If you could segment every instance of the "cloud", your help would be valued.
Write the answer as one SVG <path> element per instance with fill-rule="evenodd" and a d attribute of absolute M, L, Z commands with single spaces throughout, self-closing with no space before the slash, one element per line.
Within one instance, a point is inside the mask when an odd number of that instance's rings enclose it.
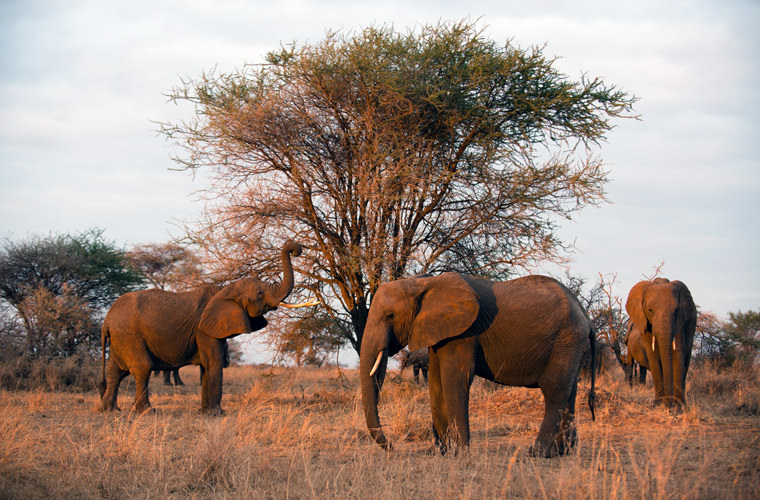
<path fill-rule="evenodd" d="M 107 227 L 107 236 L 129 243 L 166 239 L 174 219 L 193 218 L 200 210 L 191 193 L 203 187 L 204 179 L 169 170 L 174 146 L 156 135 L 156 121 L 177 121 L 193 117 L 191 109 L 166 103 L 165 93 L 183 77 L 194 78 L 215 67 L 222 71 L 261 61 L 266 52 L 293 41 L 312 43 L 321 40 L 328 29 L 355 30 L 373 24 L 393 23 L 398 30 L 444 20 L 479 19 L 487 35 L 497 41 L 512 39 L 523 47 L 546 44 L 545 56 L 558 58 L 556 66 L 574 80 L 585 71 L 640 97 L 636 109 L 642 121 L 619 120 L 600 152 L 610 171 L 608 194 L 613 204 L 586 210 L 561 230 L 565 239 L 577 242 L 578 252 L 572 271 L 592 278 L 598 272 L 619 272 L 621 294 L 664 259 L 667 274 L 691 284 L 698 303 L 717 312 L 760 307 L 759 265 L 755 254 L 760 247 L 760 232 L 755 214 L 760 213 L 759 124 L 757 94 L 760 4 L 751 1 L 617 2 L 393 1 L 388 2 L 291 0 L 280 2 L 218 1 L 109 2 L 32 0 L 0 3 L 0 164 L 0 236 L 73 231 L 95 226 Z"/>

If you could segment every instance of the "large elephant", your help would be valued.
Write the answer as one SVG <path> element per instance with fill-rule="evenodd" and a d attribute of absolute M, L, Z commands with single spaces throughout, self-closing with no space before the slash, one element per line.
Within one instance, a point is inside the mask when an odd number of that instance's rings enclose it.
<path fill-rule="evenodd" d="M 190 364 L 201 366 L 201 408 L 204 413 L 221 413 L 222 383 L 223 367 L 225 363 L 226 339 L 264 328 L 267 324 L 264 314 L 275 309 L 291 292 L 294 281 L 290 255 L 299 256 L 303 248 L 295 242 L 287 242 L 280 251 L 283 270 L 282 282 L 268 283 L 255 278 L 245 278 L 225 286 L 207 285 L 188 292 L 178 293 L 152 289 L 127 293 L 115 300 L 105 319 L 102 330 L 102 380 L 100 387 L 103 409 L 108 410 L 116 409 L 116 399 L 120 382 L 129 372 L 135 377 L 136 389 L 134 406 L 137 411 L 143 411 L 150 407 L 148 395 L 148 382 L 151 370 L 169 370 Z M 105 351 L 109 338 L 111 345 L 107 368 Z"/>
<path fill-rule="evenodd" d="M 539 434 L 529 453 L 538 456 L 553 456 L 566 453 L 576 444 L 576 432 L 573 424 L 579 371 L 585 352 L 594 350 L 594 336 L 589 318 L 575 296 L 556 280 L 542 276 L 531 276 L 505 282 L 497 282 L 454 273 L 446 273 L 439 276 L 410 278 L 381 284 L 373 297 L 361 346 L 360 361 L 360 377 L 365 417 L 370 434 L 377 443 L 387 449 L 390 445 L 381 428 L 378 411 L 378 396 L 385 376 L 388 358 L 407 345 L 412 351 L 429 348 L 429 389 L 435 439 L 441 452 L 469 445 L 469 390 L 475 375 L 505 385 L 541 388 L 545 401 L 545 412 Z M 589 401 L 592 409 L 594 385 L 593 378 Z"/>
<path fill-rule="evenodd" d="M 626 378 L 629 384 L 632 386 L 636 370 L 638 364 L 638 382 L 643 386 L 646 382 L 646 376 L 649 365 L 645 348 L 641 335 L 641 331 L 636 327 L 633 321 L 628 321 L 628 331 L 626 341 L 627 352 L 626 359 Z"/>
<path fill-rule="evenodd" d="M 657 403 L 663 403 L 667 406 L 685 405 L 685 381 L 689 366 L 697 319 L 697 311 L 689 289 L 681 281 L 670 281 L 664 278 L 658 278 L 651 281 L 641 281 L 631 289 L 626 304 L 626 310 L 634 325 L 640 332 L 654 384 Z"/>

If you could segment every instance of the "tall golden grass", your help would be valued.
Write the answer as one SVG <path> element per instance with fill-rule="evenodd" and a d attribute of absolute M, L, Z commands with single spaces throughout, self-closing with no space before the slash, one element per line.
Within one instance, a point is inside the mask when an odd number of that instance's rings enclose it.
<path fill-rule="evenodd" d="M 152 411 L 141 415 L 129 412 L 135 388 L 126 378 L 118 402 L 123 411 L 104 415 L 95 390 L 82 394 L 38 390 L 0 392 L 0 498 L 116 498 L 120 499 L 225 498 L 366 498 L 480 499 L 489 498 L 613 499 L 756 499 L 760 488 L 760 374 L 755 370 L 721 374 L 709 367 L 693 368 L 689 375 L 688 410 L 677 414 L 652 405 L 652 386 L 630 388 L 616 371 L 598 380 L 597 420 L 592 422 L 585 401 L 586 385 L 581 384 L 578 407 L 579 447 L 574 455 L 551 459 L 528 458 L 525 451 L 535 438 L 544 408 L 539 390 L 499 387 L 476 380 L 471 395 L 471 448 L 455 457 L 433 454 L 427 387 L 390 375 L 381 396 L 381 418 L 396 447 L 388 454 L 367 437 L 355 370 L 292 368 L 232 367 L 225 370 L 224 417 L 207 417 L 199 414 L 198 368 L 186 367 L 181 371 L 186 387 L 163 387 L 159 376 L 151 378 Z"/>

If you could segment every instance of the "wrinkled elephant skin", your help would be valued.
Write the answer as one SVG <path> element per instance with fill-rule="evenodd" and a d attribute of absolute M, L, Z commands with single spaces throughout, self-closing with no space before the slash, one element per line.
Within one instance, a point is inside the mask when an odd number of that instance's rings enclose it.
<path fill-rule="evenodd" d="M 540 388 L 545 398 L 545 413 L 539 434 L 529 453 L 538 456 L 552 456 L 569 452 L 576 443 L 574 420 L 578 375 L 583 357 L 589 350 L 593 351 L 595 342 L 590 320 L 575 296 L 556 280 L 541 276 L 531 276 L 505 282 L 495 282 L 454 273 L 446 273 L 439 276 L 418 277 L 381 284 L 373 297 L 360 352 L 360 376 L 365 417 L 370 434 L 378 444 L 389 449 L 390 444 L 382 430 L 378 412 L 378 396 L 385 376 L 388 358 L 407 345 L 411 351 L 427 348 L 429 355 L 429 389 L 435 439 L 441 452 L 454 451 L 469 444 L 469 389 L 475 375 L 504 385 Z"/>
<path fill-rule="evenodd" d="M 245 278 L 225 286 L 207 285 L 188 292 L 176 293 L 153 289 L 131 292 L 123 295 L 114 302 L 105 319 L 102 330 L 102 381 L 99 387 L 104 410 L 115 410 L 118 390 L 121 380 L 130 373 L 135 377 L 136 391 L 134 406 L 139 413 L 149 408 L 148 383 L 151 370 L 171 370 L 188 364 L 201 365 L 201 408 L 204 413 L 219 414 L 223 412 L 221 408 L 223 368 L 228 361 L 226 339 L 239 335 L 256 331 L 266 326 L 265 313 L 275 309 L 290 293 L 293 287 L 293 272 L 289 256 L 300 256 L 301 245 L 289 241 L 283 247 L 280 253 L 283 270 L 282 282 L 270 284 L 254 278 Z M 106 366 L 106 346 L 110 340 L 110 354 Z"/>

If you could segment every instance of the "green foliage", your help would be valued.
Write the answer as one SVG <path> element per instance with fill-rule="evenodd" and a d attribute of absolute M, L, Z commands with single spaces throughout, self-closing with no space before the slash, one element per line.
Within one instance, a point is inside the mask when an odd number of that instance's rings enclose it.
<path fill-rule="evenodd" d="M 598 79 L 584 76 L 577 82 L 560 73 L 538 47 L 522 48 L 489 40 L 473 22 L 427 25 L 403 34 L 386 25 L 349 33 L 333 32 L 316 45 L 290 45 L 268 55 L 266 64 L 246 66 L 229 74 L 208 73 L 173 90 L 172 99 L 194 103 L 197 116 L 179 125 L 165 124 L 162 131 L 187 150 L 177 161 L 187 169 L 211 168 L 216 174 L 207 197 L 214 200 L 189 238 L 220 259 L 219 273 L 229 276 L 256 270 L 286 238 L 297 239 L 310 249 L 301 261 L 313 279 L 305 285 L 326 304 L 334 305 L 333 316 L 350 317 L 357 335 L 351 342 L 358 351 L 371 296 L 381 282 L 421 272 L 452 270 L 501 278 L 511 275 L 515 267 L 546 259 L 561 260 L 565 246 L 555 233 L 556 221 L 569 218 L 586 206 L 603 202 L 607 174 L 593 149 L 604 140 L 614 118 L 630 116 L 635 98 Z"/>
<path fill-rule="evenodd" d="M 69 357 L 77 353 L 87 354 L 99 350 L 99 318 L 116 297 L 141 285 L 142 277 L 128 265 L 123 251 L 103 239 L 102 231 L 93 230 L 77 235 L 57 235 L 44 238 L 33 237 L 18 243 L 8 241 L 0 251 L 0 298 L 3 302 L 3 346 L 17 351 L 20 347 L 26 355 L 37 358 Z"/>
<path fill-rule="evenodd" d="M 120 295 L 142 284 L 142 277 L 127 265 L 124 252 L 102 238 L 103 231 L 93 229 L 77 235 L 54 235 L 43 238 L 35 236 L 18 243 L 8 241 L 0 251 L 0 297 L 16 308 L 35 290 L 43 288 L 56 295 L 62 295 L 65 286 L 75 296 L 80 298 L 95 309 L 107 307 Z"/>
<path fill-rule="evenodd" d="M 717 366 L 726 367 L 736 365 L 750 366 L 755 364 L 760 353 L 760 311 L 750 310 L 746 312 L 729 312 L 729 321 L 723 321 L 719 319 L 713 313 L 700 313 L 698 321 L 696 335 L 697 341 L 696 346 L 698 358 L 712 363 Z"/>

